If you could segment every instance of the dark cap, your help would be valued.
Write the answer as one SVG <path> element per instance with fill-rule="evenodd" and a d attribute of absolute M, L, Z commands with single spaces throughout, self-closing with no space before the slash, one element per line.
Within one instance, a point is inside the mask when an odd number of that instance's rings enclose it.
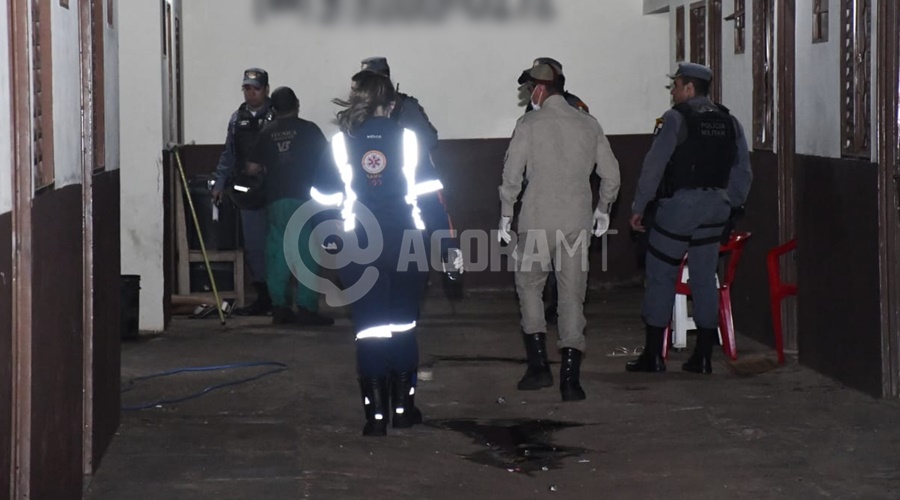
<path fill-rule="evenodd" d="M 390 69 L 386 58 L 384 57 L 377 56 L 368 58 L 361 60 L 361 70 L 374 72 L 386 76 L 390 77 Z"/>
<path fill-rule="evenodd" d="M 680 77 L 685 77 L 694 78 L 705 81 L 711 81 L 713 75 L 711 69 L 708 67 L 697 63 L 683 62 L 684 63 L 679 63 L 677 71 L 673 74 L 667 76 L 673 79 Z"/>
<path fill-rule="evenodd" d="M 531 70 L 539 65 L 549 65 L 555 70 L 558 76 L 564 76 L 562 70 L 562 65 L 555 59 L 547 57 L 539 57 L 534 60 L 532 67 L 523 71 L 518 80 L 519 85 L 524 84 L 530 80 L 529 73 Z"/>
<path fill-rule="evenodd" d="M 243 81 L 242 85 L 251 85 L 259 87 L 264 87 L 268 86 L 268 74 L 265 70 L 258 68 L 249 68 L 243 72 Z"/>
<path fill-rule="evenodd" d="M 284 113 L 292 110 L 299 106 L 299 101 L 295 93 L 291 88 L 285 86 L 283 87 L 279 87 L 273 91 L 270 98 L 271 102 L 271 108 L 278 113 Z"/>

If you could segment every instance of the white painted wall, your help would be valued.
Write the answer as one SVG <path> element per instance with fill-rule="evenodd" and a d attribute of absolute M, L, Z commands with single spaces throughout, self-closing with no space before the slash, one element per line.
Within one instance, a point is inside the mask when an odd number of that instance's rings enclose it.
<path fill-rule="evenodd" d="M 723 44 L 721 73 L 713 76 L 722 83 L 722 102 L 743 125 L 748 142 L 752 150 L 752 91 L 753 87 L 752 72 L 752 0 L 746 0 L 745 31 L 744 54 L 734 54 L 734 21 L 722 21 L 722 38 Z M 690 6 L 691 0 L 671 0 L 669 12 L 669 19 L 670 36 L 669 40 L 670 74 L 678 68 L 675 59 L 675 45 L 676 7 L 684 6 L 685 46 L 685 62 L 690 60 Z M 723 18 L 733 13 L 733 3 L 727 0 L 723 2 L 722 11 Z"/>
<path fill-rule="evenodd" d="M 161 0 L 129 0 L 116 3 L 118 10 L 118 30 L 124 34 L 118 41 L 120 57 L 118 61 L 120 128 L 121 235 L 122 273 L 141 275 L 140 318 L 140 330 L 161 331 L 164 327 L 162 303 L 163 291 L 163 261 L 162 150 L 164 146 L 164 136 L 162 99 L 163 63 L 161 51 Z"/>
<path fill-rule="evenodd" d="M 10 74 L 11 62 L 9 56 L 9 17 L 7 8 L 0 8 L 0 70 L 0 116 L 4 117 L 0 124 L 0 214 L 10 212 L 12 208 L 12 172 L 11 167 L 13 163 L 12 156 L 12 112 L 10 98 Z"/>
<path fill-rule="evenodd" d="M 184 3 L 185 139 L 205 143 L 223 143 L 228 117 L 241 101 L 240 86 L 242 70 L 255 65 L 269 70 L 272 86 L 290 85 L 301 100 L 301 115 L 318 123 L 327 133 L 337 129 L 332 122 L 337 109 L 329 100 L 346 95 L 350 76 L 359 68 L 359 60 L 371 55 L 387 55 L 395 82 L 421 100 L 443 139 L 508 137 L 523 109 L 517 106 L 516 78 L 536 56 L 553 56 L 563 63 L 569 88 L 585 100 L 610 134 L 650 133 L 655 118 L 668 104 L 664 76 L 668 68 L 666 53 L 666 16 L 643 16 L 643 2 L 631 0 L 550 0 L 556 16 L 549 20 L 527 20 L 514 22 L 472 21 L 461 15 L 439 24 L 384 24 L 340 22 L 326 26 L 300 18 L 300 14 L 284 15 L 261 24 L 253 20 L 253 3 L 242 0 L 194 0 Z M 524 0 L 506 0 L 506 5 L 518 5 Z"/>
<path fill-rule="evenodd" d="M 660 13 L 667 12 L 669 8 L 670 0 L 643 0 L 643 11 L 645 14 Z"/>
<path fill-rule="evenodd" d="M 753 0 L 747 0 L 746 4 L 745 25 L 744 54 L 734 54 L 734 21 L 723 21 L 723 45 L 722 72 L 720 76 L 722 83 L 722 103 L 729 108 L 742 124 L 749 147 L 753 148 L 753 129 L 752 125 L 753 111 L 753 75 L 752 42 L 753 24 L 751 4 Z M 723 2 L 723 18 L 733 13 L 733 5 L 729 2 Z"/>
<path fill-rule="evenodd" d="M 78 2 L 71 2 L 71 8 L 63 8 L 59 2 L 50 2 L 51 8 L 52 73 L 53 77 L 52 91 L 53 103 L 53 148 L 55 187 L 59 188 L 74 184 L 81 184 L 83 176 L 82 167 L 81 87 L 80 83 L 81 73 Z"/>
<path fill-rule="evenodd" d="M 119 40 L 118 1 L 113 8 L 113 22 L 111 26 L 106 20 L 109 3 L 103 1 L 104 11 L 104 82 L 105 104 L 105 146 L 106 150 L 105 159 L 106 170 L 112 170 L 119 169 L 120 163 L 120 142 L 119 119 L 120 98 L 119 89 Z"/>
<path fill-rule="evenodd" d="M 796 116 L 797 126 L 796 141 L 798 154 L 816 156 L 838 158 L 841 153 L 840 135 L 841 123 L 840 42 L 840 11 L 839 0 L 831 0 L 829 4 L 829 41 L 820 43 L 812 43 L 812 0 L 798 0 L 796 7 L 797 16 L 796 35 Z"/>

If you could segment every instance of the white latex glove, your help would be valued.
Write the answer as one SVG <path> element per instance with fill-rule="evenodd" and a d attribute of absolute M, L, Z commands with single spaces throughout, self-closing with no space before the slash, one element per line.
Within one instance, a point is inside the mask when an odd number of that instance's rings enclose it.
<path fill-rule="evenodd" d="M 598 209 L 594 210 L 593 219 L 594 221 L 592 234 L 596 237 L 600 237 L 608 231 L 610 223 L 610 218 L 608 214 L 604 213 Z"/>
<path fill-rule="evenodd" d="M 460 274 L 464 274 L 464 260 L 463 255 L 460 249 L 454 248 L 450 248 L 448 251 L 448 255 L 449 265 L 452 269 Z"/>
<path fill-rule="evenodd" d="M 501 242 L 510 243 L 511 239 L 511 217 L 507 216 L 502 216 L 499 223 L 498 237 L 498 241 Z"/>

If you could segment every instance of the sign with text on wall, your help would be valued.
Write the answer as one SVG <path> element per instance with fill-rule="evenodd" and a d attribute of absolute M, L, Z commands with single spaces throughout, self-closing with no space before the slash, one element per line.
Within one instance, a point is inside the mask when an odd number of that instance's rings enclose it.
<path fill-rule="evenodd" d="M 360 24 L 420 24 L 439 23 L 461 19 L 477 22 L 504 23 L 546 21 L 552 20 L 556 14 L 554 0 L 255 0 L 254 12 L 257 22 L 263 22 L 289 15 L 301 21 L 327 25 L 343 23 Z"/>

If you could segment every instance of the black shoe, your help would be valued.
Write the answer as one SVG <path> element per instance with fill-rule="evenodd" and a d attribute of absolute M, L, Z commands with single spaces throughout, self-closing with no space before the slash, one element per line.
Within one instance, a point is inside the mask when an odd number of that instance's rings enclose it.
<path fill-rule="evenodd" d="M 295 320 L 297 324 L 305 326 L 329 326 L 334 324 L 334 319 L 298 306 Z"/>
<path fill-rule="evenodd" d="M 401 372 L 393 374 L 391 382 L 392 387 L 391 394 L 392 420 L 394 428 L 409 428 L 414 425 L 421 424 L 423 419 L 422 412 L 414 405 L 416 388 L 412 382 L 415 372 Z"/>
<path fill-rule="evenodd" d="M 645 332 L 645 345 L 643 353 L 636 359 L 626 362 L 626 371 L 631 372 L 666 372 L 665 361 L 661 355 L 662 346 L 665 334 L 665 328 L 657 327 L 646 325 Z"/>
<path fill-rule="evenodd" d="M 379 378 L 360 378 L 359 381 L 366 421 L 363 431 L 363 436 L 385 436 L 387 433 L 387 428 L 389 423 L 388 392 L 387 377 L 381 377 Z"/>
<path fill-rule="evenodd" d="M 586 399 L 586 395 L 580 384 L 580 366 L 582 358 L 582 352 L 573 348 L 562 348 L 561 353 L 560 384 L 560 390 L 563 401 L 577 401 Z"/>
<path fill-rule="evenodd" d="M 274 309 L 272 317 L 272 323 L 277 325 L 284 324 L 293 324 L 296 320 L 295 314 L 291 308 L 286 306 L 279 306 Z"/>
<path fill-rule="evenodd" d="M 665 361 L 660 354 L 651 354 L 646 351 L 645 350 L 637 359 L 626 362 L 626 371 L 631 372 L 665 372 L 666 368 Z"/>
<path fill-rule="evenodd" d="M 526 372 L 517 385 L 518 390 L 537 390 L 542 388 L 551 387 L 553 384 L 553 378 L 549 366 L 546 348 L 545 332 L 533 334 L 523 334 L 523 340 L 525 344 L 526 352 L 528 359 L 528 366 Z"/>
<path fill-rule="evenodd" d="M 717 341 L 717 329 L 708 329 L 698 328 L 697 335 L 697 342 L 693 353 L 686 363 L 682 364 L 682 370 L 689 372 L 703 374 L 712 374 L 711 355 L 712 347 Z"/>
<path fill-rule="evenodd" d="M 253 283 L 257 293 L 257 297 L 255 301 L 249 305 L 244 307 L 234 309 L 234 314 L 241 316 L 263 316 L 267 315 L 271 312 L 272 306 L 271 299 L 268 292 L 268 289 L 265 283 Z"/>
<path fill-rule="evenodd" d="M 688 361 L 682 364 L 682 371 L 704 374 L 712 374 L 711 359 L 711 355 L 704 355 L 697 352 L 694 352 L 688 360 Z"/>

